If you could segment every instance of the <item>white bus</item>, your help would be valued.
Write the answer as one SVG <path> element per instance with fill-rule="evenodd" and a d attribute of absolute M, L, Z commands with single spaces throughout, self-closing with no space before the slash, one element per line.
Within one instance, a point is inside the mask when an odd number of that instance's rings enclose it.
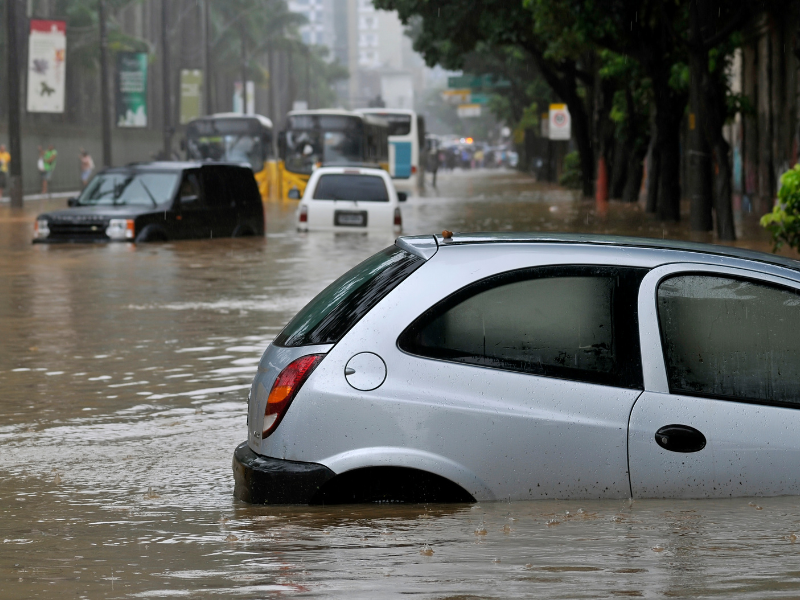
<path fill-rule="evenodd" d="M 382 117 L 387 121 L 389 128 L 389 172 L 397 187 L 404 188 L 409 187 L 414 191 L 424 185 L 425 156 L 425 134 L 424 119 L 413 110 L 407 109 L 368 108 L 355 111 Z"/>

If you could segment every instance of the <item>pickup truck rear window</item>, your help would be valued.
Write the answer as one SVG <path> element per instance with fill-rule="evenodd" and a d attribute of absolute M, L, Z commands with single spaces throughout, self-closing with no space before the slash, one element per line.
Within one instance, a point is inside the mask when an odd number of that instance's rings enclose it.
<path fill-rule="evenodd" d="M 289 323 L 273 342 L 276 346 L 289 347 L 336 343 L 371 309 L 392 290 L 426 261 L 393 245 L 369 258 L 346 273 L 331 284 L 306 305 Z"/>
<path fill-rule="evenodd" d="M 344 200 L 374 202 L 388 202 L 389 198 L 387 189 L 383 179 L 377 176 L 371 175 L 343 174 L 327 174 L 320 177 L 313 195 L 313 200 Z"/>

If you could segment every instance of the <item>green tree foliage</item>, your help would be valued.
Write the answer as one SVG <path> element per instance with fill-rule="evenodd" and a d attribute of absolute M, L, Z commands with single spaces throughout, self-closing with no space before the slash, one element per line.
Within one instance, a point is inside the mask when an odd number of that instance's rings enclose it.
<path fill-rule="evenodd" d="M 591 195 L 593 188 L 594 153 L 592 149 L 590 112 L 585 102 L 591 95 L 586 93 L 582 86 L 592 82 L 591 74 L 584 70 L 577 57 L 578 52 L 561 53 L 548 46 L 549 40 L 542 40 L 542 33 L 537 34 L 534 30 L 531 11 L 519 0 L 441 0 L 434 3 L 429 0 L 373 0 L 377 8 L 397 11 L 402 21 L 407 24 L 414 19 L 422 19 L 414 38 L 414 48 L 423 55 L 429 65 L 439 64 L 450 69 L 463 69 L 468 56 L 480 47 L 495 52 L 512 48 L 518 50 L 535 69 L 529 70 L 532 78 L 537 74 L 543 78 L 559 99 L 568 105 L 572 117 L 573 133 L 581 159 L 582 187 L 584 194 Z M 550 28 L 553 38 L 559 38 L 562 34 Z M 514 78 L 524 78 L 522 71 L 515 71 Z M 522 102 L 519 114 L 529 105 Z"/>
<path fill-rule="evenodd" d="M 800 164 L 796 164 L 794 168 L 784 173 L 780 180 L 781 186 L 778 193 L 778 199 L 772 211 L 761 218 L 760 224 L 771 233 L 773 243 L 773 251 L 777 251 L 785 244 L 796 250 L 800 250 Z"/>

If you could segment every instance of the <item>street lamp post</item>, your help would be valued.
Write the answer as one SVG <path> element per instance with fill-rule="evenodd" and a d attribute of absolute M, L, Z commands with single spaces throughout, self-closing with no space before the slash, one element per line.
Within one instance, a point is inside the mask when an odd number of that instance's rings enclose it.
<path fill-rule="evenodd" d="M 112 165 L 111 128 L 110 121 L 109 75 L 108 68 L 108 46 L 106 20 L 105 0 L 98 0 L 98 7 L 100 42 L 100 85 L 101 109 L 102 154 L 103 164 L 106 168 Z"/>
<path fill-rule="evenodd" d="M 172 155 L 171 146 L 171 139 L 172 135 L 171 126 L 170 75 L 169 67 L 168 36 L 167 19 L 168 21 L 168 0 L 161 0 L 161 42 L 162 64 L 163 109 L 163 147 L 164 160 L 170 160 Z"/>
<path fill-rule="evenodd" d="M 18 28 L 17 16 L 18 0 L 7 0 L 6 5 L 7 37 L 8 115 L 9 148 L 11 156 L 9 168 L 9 191 L 12 208 L 21 208 L 23 204 L 22 183 L 21 137 L 20 124 L 21 113 L 20 100 L 20 74 Z"/>

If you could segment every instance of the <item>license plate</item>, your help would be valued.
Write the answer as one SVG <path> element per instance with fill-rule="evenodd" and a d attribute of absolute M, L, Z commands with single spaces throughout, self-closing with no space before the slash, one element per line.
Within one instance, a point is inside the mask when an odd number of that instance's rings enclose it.
<path fill-rule="evenodd" d="M 334 216 L 334 224 L 340 226 L 363 227 L 367 226 L 367 211 L 335 211 Z"/>

